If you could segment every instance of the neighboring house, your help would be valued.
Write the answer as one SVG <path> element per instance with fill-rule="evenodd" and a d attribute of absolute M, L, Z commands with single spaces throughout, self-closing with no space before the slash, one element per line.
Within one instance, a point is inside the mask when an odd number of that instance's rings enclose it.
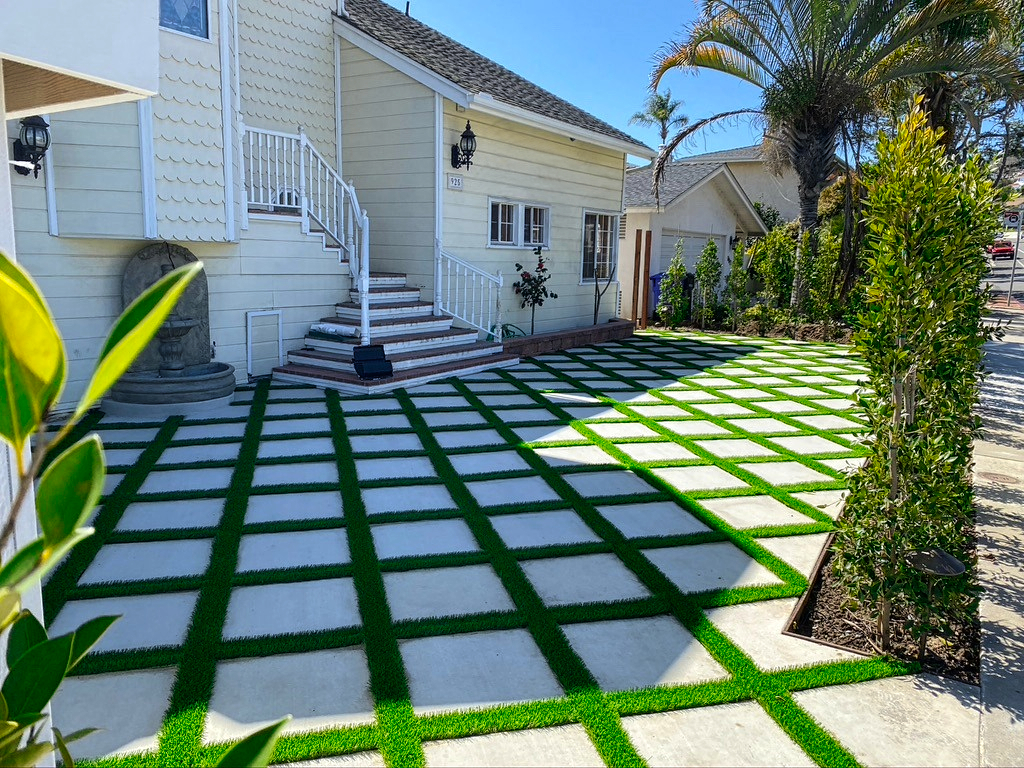
<path fill-rule="evenodd" d="M 656 198 L 652 185 L 652 169 L 648 166 L 627 171 L 625 188 L 626 220 L 623 233 L 620 278 L 622 289 L 622 317 L 643 318 L 644 296 L 647 295 L 647 317 L 654 312 L 654 306 L 649 277 L 666 271 L 681 244 L 685 266 L 692 274 L 698 258 L 709 240 L 716 242 L 724 276 L 730 267 L 732 251 L 738 240 L 765 233 L 764 225 L 728 164 L 723 162 L 674 163 L 668 167 Z M 648 240 L 650 244 L 649 263 L 645 261 Z"/>
<path fill-rule="evenodd" d="M 761 145 L 750 146 L 696 155 L 679 159 L 673 162 L 672 166 L 683 164 L 726 163 L 747 196 L 753 202 L 765 203 L 777 209 L 785 221 L 791 221 L 799 218 L 798 176 L 791 167 L 786 166 L 777 174 L 764 159 Z"/>
<path fill-rule="evenodd" d="M 14 204 L 19 250 L 50 296 L 71 354 L 68 398 L 78 395 L 110 322 L 121 308 L 121 274 L 132 255 L 155 240 L 183 245 L 206 263 L 210 300 L 210 334 L 216 360 L 233 364 L 241 376 L 266 374 L 354 391 L 367 391 L 351 369 L 354 345 L 382 342 L 397 372 L 385 385 L 406 384 L 469 367 L 515 362 L 487 337 L 499 327 L 499 299 L 505 322 L 525 323 L 512 289 L 517 261 L 532 269 L 534 246 L 544 247 L 558 297 L 538 311 L 538 331 L 570 328 L 593 322 L 593 276 L 614 268 L 626 156 L 654 157 L 645 145 L 377 0 L 161 0 L 159 94 L 138 104 L 109 106 L 53 118 L 53 146 L 40 179 L 15 179 Z M 458 144 L 470 121 L 477 144 L 471 167 L 452 168 L 452 144 Z M 600 320 L 615 316 L 615 291 L 607 292 Z"/>
<path fill-rule="evenodd" d="M 112 0 L 102 3 L 69 3 L 53 0 L 5 4 L 3 22 L 0 26 L 0 118 L 11 123 L 16 139 L 21 119 L 42 113 L 63 112 L 85 106 L 135 100 L 157 92 L 158 62 L 156 51 L 157 23 L 155 3 L 140 3 L 135 0 Z M 24 178 L 12 172 L 10 141 L 0 146 L 0 250 L 17 262 L 17 248 L 25 244 L 22 237 L 15 237 L 11 177 Z M 17 477 L 15 458 L 6 443 L 0 443 L 0 525 L 5 525 L 11 512 Z M 28 503 L 18 519 L 11 548 L 0 555 L 6 563 L 14 550 L 37 538 L 36 522 L 30 493 Z M 42 606 L 38 586 L 22 597 L 22 605 L 42 619 Z M 118 46 L 100 45 L 97 41 L 118 39 Z M 94 41 L 98 44 L 83 45 L 81 41 Z"/>

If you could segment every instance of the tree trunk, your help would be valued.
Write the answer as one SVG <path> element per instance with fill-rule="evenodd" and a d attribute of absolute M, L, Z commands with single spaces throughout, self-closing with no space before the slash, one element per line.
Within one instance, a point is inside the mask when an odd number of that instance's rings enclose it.
<path fill-rule="evenodd" d="M 812 126 L 805 128 L 793 127 L 788 131 L 790 158 L 798 179 L 798 189 L 800 213 L 800 231 L 794 268 L 794 280 L 790 306 L 796 309 L 802 305 L 806 288 L 803 277 L 809 260 L 813 263 L 817 253 L 815 233 L 819 225 L 818 202 L 822 191 L 827 185 L 836 165 L 835 151 L 839 130 L 838 126 Z M 803 247 L 803 235 L 807 232 L 812 233 L 809 250 Z"/>
<path fill-rule="evenodd" d="M 922 98 L 922 106 L 928 121 L 928 126 L 933 129 L 942 131 L 939 142 L 947 155 L 952 154 L 955 135 L 952 110 L 952 94 L 949 88 L 948 78 L 944 75 L 936 73 L 926 76 L 926 83 L 919 93 Z"/>

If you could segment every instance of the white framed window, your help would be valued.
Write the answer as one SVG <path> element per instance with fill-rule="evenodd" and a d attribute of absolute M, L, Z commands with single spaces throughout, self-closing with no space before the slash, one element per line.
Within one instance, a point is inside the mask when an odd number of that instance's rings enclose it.
<path fill-rule="evenodd" d="M 162 28 L 205 40 L 209 40 L 209 15 L 208 0 L 160 0 L 160 16 L 159 23 Z"/>
<path fill-rule="evenodd" d="M 550 247 L 550 207 L 531 203 L 491 199 L 489 203 L 489 247 L 526 248 L 545 247 Z"/>
<path fill-rule="evenodd" d="M 581 282 L 607 279 L 613 274 L 617 258 L 618 244 L 619 215 L 596 211 L 584 211 L 581 275 Z"/>

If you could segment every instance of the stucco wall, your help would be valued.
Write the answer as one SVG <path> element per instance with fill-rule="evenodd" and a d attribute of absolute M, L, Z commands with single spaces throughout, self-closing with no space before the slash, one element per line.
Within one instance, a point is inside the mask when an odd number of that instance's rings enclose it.
<path fill-rule="evenodd" d="M 785 170 L 782 176 L 776 176 L 767 170 L 762 163 L 730 163 L 729 168 L 733 173 L 741 187 L 752 202 L 764 202 L 778 209 L 786 221 L 797 219 L 799 214 L 798 181 L 795 172 L 790 169 Z"/>

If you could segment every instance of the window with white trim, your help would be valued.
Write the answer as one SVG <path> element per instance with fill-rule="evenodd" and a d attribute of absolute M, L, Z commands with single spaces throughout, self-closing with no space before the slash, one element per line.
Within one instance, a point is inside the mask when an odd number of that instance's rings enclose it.
<path fill-rule="evenodd" d="M 581 277 L 584 282 L 608 279 L 614 270 L 618 244 L 618 215 L 595 212 L 584 212 L 584 219 L 582 265 Z"/>
<path fill-rule="evenodd" d="M 167 29 L 204 39 L 209 39 L 209 21 L 208 0 L 160 0 L 160 26 Z"/>
<path fill-rule="evenodd" d="M 521 202 L 490 200 L 489 245 L 493 247 L 525 248 L 550 247 L 550 207 Z"/>

